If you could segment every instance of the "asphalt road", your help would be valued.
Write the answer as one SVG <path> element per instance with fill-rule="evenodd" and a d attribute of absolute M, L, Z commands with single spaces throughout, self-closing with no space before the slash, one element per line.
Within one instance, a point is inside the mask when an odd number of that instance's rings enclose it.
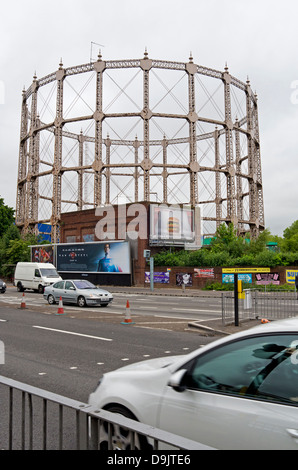
<path fill-rule="evenodd" d="M 201 336 L 199 332 L 188 328 L 188 320 L 208 318 L 219 314 L 220 302 L 211 303 L 211 299 L 189 298 L 116 294 L 114 303 L 106 308 L 79 308 L 71 306 L 64 306 L 64 315 L 57 315 L 57 306 L 48 306 L 40 294 L 25 293 L 26 309 L 20 309 L 22 294 L 15 292 L 12 289 L 0 297 L 0 340 L 5 344 L 5 363 L 0 366 L 0 375 L 8 377 L 67 397 L 86 402 L 90 393 L 95 387 L 102 373 L 133 362 L 155 357 L 187 353 L 214 339 Z M 123 324 L 128 299 L 132 324 Z"/>

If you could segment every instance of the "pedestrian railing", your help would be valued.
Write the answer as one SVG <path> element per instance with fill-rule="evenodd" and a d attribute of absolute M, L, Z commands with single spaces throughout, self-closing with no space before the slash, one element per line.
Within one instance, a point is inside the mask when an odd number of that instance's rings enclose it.
<path fill-rule="evenodd" d="M 256 289 L 248 289 L 244 291 L 244 298 L 238 298 L 238 313 L 240 321 L 258 318 L 265 318 L 269 320 L 274 320 L 297 316 L 298 316 L 298 306 L 297 293 L 294 291 L 284 291 L 280 290 L 268 291 L 263 291 Z M 223 324 L 231 323 L 234 320 L 235 302 L 234 292 L 222 292 L 222 318 Z"/>
<path fill-rule="evenodd" d="M 101 431 L 104 426 L 107 437 L 107 450 L 117 450 L 117 444 L 113 439 L 113 430 L 117 427 L 126 430 L 126 449 L 121 450 L 135 450 L 137 436 L 145 436 L 152 450 L 159 450 L 167 446 L 172 449 L 193 450 L 212 450 L 210 447 L 182 437 L 104 410 L 99 410 L 92 406 L 34 387 L 0 376 L 0 450 L 100 450 Z"/>

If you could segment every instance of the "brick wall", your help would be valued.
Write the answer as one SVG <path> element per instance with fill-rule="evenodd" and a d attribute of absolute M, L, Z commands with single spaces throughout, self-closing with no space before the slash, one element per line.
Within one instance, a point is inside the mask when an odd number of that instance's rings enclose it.
<path fill-rule="evenodd" d="M 144 250 L 150 249 L 152 256 L 162 248 L 149 246 L 149 203 L 142 203 L 146 210 L 142 214 L 139 219 L 140 227 L 136 227 L 137 231 L 142 231 L 142 238 L 130 241 L 132 261 L 132 276 L 128 279 L 115 274 L 109 276 L 97 274 L 100 283 L 122 285 L 125 281 L 128 285 L 143 286 L 150 288 L 150 283 L 145 283 L 145 272 L 150 270 L 149 263 L 146 263 L 144 256 Z M 99 233 L 97 224 L 105 219 L 110 220 L 104 212 L 101 216 L 97 216 L 94 209 L 88 210 L 71 212 L 62 214 L 60 234 L 61 243 L 75 243 L 87 241 L 101 241 L 104 239 L 96 237 Z M 214 279 L 199 277 L 195 277 L 194 267 L 171 267 L 169 273 L 169 284 L 163 284 L 155 283 L 154 288 L 176 287 L 176 275 L 182 273 L 188 273 L 192 274 L 192 287 L 186 288 L 203 288 L 209 280 L 213 280 L 217 282 L 222 282 L 222 271 L 220 267 L 214 268 Z M 113 206 L 115 219 L 115 240 L 129 240 L 125 236 L 125 231 L 131 229 L 131 223 L 136 219 L 136 214 L 128 216 L 124 211 L 124 206 Z M 271 268 L 271 272 L 279 272 L 281 285 L 286 282 L 286 270 L 292 268 L 288 267 Z M 154 269 L 155 272 L 167 272 L 168 267 L 161 267 L 159 266 Z M 127 212 L 130 206 L 128 203 L 126 206 Z M 253 274 L 253 283 L 255 280 L 255 275 Z"/>

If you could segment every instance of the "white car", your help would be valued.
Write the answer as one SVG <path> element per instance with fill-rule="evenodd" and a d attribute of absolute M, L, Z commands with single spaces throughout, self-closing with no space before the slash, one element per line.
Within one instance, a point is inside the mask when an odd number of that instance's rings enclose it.
<path fill-rule="evenodd" d="M 80 307 L 89 306 L 98 306 L 96 305 L 106 306 L 113 301 L 113 295 L 109 292 L 103 289 L 97 287 L 88 280 L 62 280 L 53 284 L 53 285 L 46 287 L 44 291 L 44 299 L 48 301 L 49 304 L 54 304 L 62 298 L 63 303 L 72 303 L 76 304 Z"/>
<path fill-rule="evenodd" d="M 275 449 L 298 449 L 298 317 L 264 324 L 217 340 L 187 355 L 148 360 L 123 367 L 115 371 L 106 373 L 102 378 L 96 390 L 89 396 L 89 404 L 121 414 L 147 424 L 174 433 L 217 449 Z M 114 425 L 114 436 L 113 440 L 115 448 L 129 448 L 129 440 L 126 433 Z M 108 444 L 104 435 L 100 444 L 103 449 Z M 146 443 L 141 441 L 137 444 L 142 448 Z"/>

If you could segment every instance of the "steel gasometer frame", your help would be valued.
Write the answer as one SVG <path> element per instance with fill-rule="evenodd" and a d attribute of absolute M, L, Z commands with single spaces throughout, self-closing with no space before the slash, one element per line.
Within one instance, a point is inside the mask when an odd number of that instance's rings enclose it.
<path fill-rule="evenodd" d="M 122 195 L 130 202 L 152 201 L 169 204 L 178 203 L 201 207 L 205 234 L 213 234 L 221 223 L 233 223 L 240 234 L 249 231 L 255 238 L 264 227 L 264 213 L 257 99 L 251 88 L 249 80 L 244 83 L 230 74 L 226 65 L 223 72 L 194 64 L 192 56 L 187 63 L 150 59 L 146 50 L 142 59 L 103 61 L 100 53 L 97 60 L 83 65 L 66 68 L 60 63 L 58 70 L 40 79 L 34 76 L 31 86 L 22 93 L 21 123 L 16 208 L 16 224 L 25 232 L 36 232 L 38 222 L 50 223 L 52 227 L 52 243 L 59 241 L 59 228 L 61 212 L 116 203 Z M 75 95 L 74 102 L 86 107 L 68 118 L 66 111 L 66 85 Z M 71 81 L 77 77 L 84 78 L 87 73 L 91 78 L 77 91 Z M 127 109 L 109 112 L 121 97 L 126 99 Z M 123 86 L 121 72 L 136 69 L 136 74 Z M 164 95 L 155 99 L 153 82 L 163 88 Z M 113 127 L 119 121 L 134 120 L 130 128 Z M 175 107 L 175 113 L 161 107 L 169 99 Z M 173 85 L 171 73 L 179 74 L 177 80 Z M 167 74 L 165 79 L 158 78 L 159 71 Z M 45 97 L 41 91 L 52 86 Z M 120 75 L 114 78 L 110 74 L 117 71 Z M 133 98 L 127 92 L 132 85 Z M 111 101 L 105 100 L 105 89 Z M 142 183 L 143 195 L 139 195 Z M 142 137 L 135 135 L 137 129 Z M 112 84 L 118 93 L 111 90 Z M 135 85 L 137 74 L 139 82 Z M 50 113 L 50 101 L 53 108 Z"/>

